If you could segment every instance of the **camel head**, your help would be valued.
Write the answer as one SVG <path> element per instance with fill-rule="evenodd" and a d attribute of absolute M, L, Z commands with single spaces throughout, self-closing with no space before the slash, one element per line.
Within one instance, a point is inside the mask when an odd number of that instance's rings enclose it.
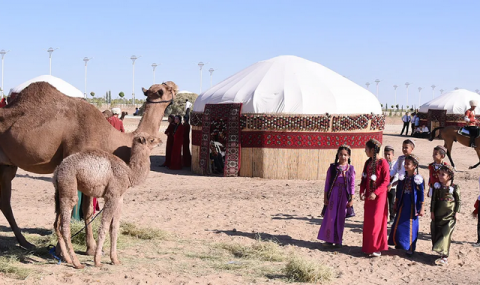
<path fill-rule="evenodd" d="M 137 146 L 142 145 L 143 147 L 147 147 L 150 150 L 162 144 L 162 140 L 158 137 L 149 135 L 148 133 L 142 132 L 134 136 L 133 143 L 134 148 L 137 144 Z"/>
<path fill-rule="evenodd" d="M 173 82 L 172 81 L 168 81 L 161 84 L 155 84 L 151 86 L 148 90 L 144 88 L 142 88 L 142 90 L 145 96 L 147 96 L 147 102 L 156 103 L 164 102 L 167 103 L 173 102 L 175 98 L 178 89 L 177 85 Z"/>

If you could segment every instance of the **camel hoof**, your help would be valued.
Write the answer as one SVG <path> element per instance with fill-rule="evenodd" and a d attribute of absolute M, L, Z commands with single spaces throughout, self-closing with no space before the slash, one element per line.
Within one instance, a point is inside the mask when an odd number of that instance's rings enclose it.
<path fill-rule="evenodd" d="M 77 265 L 74 265 L 74 268 L 77 269 L 81 269 L 85 268 L 85 265 L 81 264 Z"/>
<path fill-rule="evenodd" d="M 103 264 L 99 263 L 95 263 L 95 267 L 100 268 L 104 267 L 103 266 Z"/>
<path fill-rule="evenodd" d="M 112 264 L 115 265 L 121 265 L 121 262 L 118 260 L 112 260 Z"/>
<path fill-rule="evenodd" d="M 95 254 L 95 249 L 86 249 L 88 250 L 84 253 L 89 256 L 94 256 Z"/>

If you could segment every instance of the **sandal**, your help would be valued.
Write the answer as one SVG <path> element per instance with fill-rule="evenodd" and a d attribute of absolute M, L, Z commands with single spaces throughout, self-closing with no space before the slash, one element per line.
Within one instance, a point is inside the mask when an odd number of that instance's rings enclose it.
<path fill-rule="evenodd" d="M 435 264 L 441 266 L 448 265 L 448 261 L 447 257 L 443 257 L 441 258 L 440 258 L 436 260 L 435 259 Z"/>
<path fill-rule="evenodd" d="M 369 257 L 380 257 L 381 256 L 381 252 L 374 252 L 370 254 L 369 253 Z"/>

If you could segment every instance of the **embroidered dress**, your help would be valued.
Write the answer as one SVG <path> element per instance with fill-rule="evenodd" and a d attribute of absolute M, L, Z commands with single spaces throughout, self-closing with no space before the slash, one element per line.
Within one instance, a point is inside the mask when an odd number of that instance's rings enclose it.
<path fill-rule="evenodd" d="M 452 234 L 455 227 L 456 221 L 455 214 L 460 212 L 460 189 L 458 185 L 446 186 L 442 186 L 438 183 L 434 189 L 431 199 L 431 212 L 434 213 L 434 219 L 431 223 L 432 250 L 442 255 L 449 256 L 449 252 Z"/>
<path fill-rule="evenodd" d="M 431 197 L 432 194 L 432 189 L 434 188 L 434 184 L 438 182 L 439 182 L 439 180 L 438 176 L 440 168 L 444 165 L 449 165 L 445 162 L 443 162 L 439 164 L 435 163 L 432 163 L 428 165 L 429 173 L 429 180 L 428 184 L 429 188 L 429 193 Z"/>
<path fill-rule="evenodd" d="M 387 221 L 388 212 L 387 199 L 387 189 L 390 179 L 389 167 L 388 162 L 384 159 L 377 160 L 375 171 L 372 168 L 372 158 L 366 161 L 362 175 L 362 181 L 360 185 L 360 194 L 365 193 L 364 215 L 363 236 L 363 240 L 362 251 L 368 254 L 381 251 L 388 250 Z M 377 196 L 375 200 L 369 200 L 368 197 L 373 192 Z M 375 174 L 375 181 L 372 180 L 373 174 Z"/>
<path fill-rule="evenodd" d="M 419 226 L 418 214 L 424 201 L 424 183 L 423 179 L 420 175 L 416 175 L 400 179 L 397 187 L 396 200 L 395 204 L 397 209 L 396 214 L 388 242 L 389 245 L 393 245 L 397 248 L 415 251 L 417 239 L 418 238 Z"/>
<path fill-rule="evenodd" d="M 327 172 L 327 176 L 325 184 L 325 191 L 324 195 L 327 195 L 328 199 L 328 205 L 317 238 L 326 242 L 338 244 L 342 244 L 343 235 L 348 202 L 348 196 L 354 195 L 355 181 L 355 171 L 353 166 L 349 165 L 344 168 L 332 164 Z M 337 168 L 336 174 L 333 178 L 331 173 L 335 173 L 335 168 Z"/>

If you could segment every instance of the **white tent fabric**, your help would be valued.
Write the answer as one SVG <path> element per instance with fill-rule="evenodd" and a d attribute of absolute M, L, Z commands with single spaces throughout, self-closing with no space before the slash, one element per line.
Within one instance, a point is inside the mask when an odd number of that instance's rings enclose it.
<path fill-rule="evenodd" d="M 424 113 L 428 113 L 428 109 L 437 110 L 447 110 L 447 114 L 465 114 L 466 110 L 470 108 L 469 101 L 474 99 L 480 103 L 480 95 L 474 92 L 464 89 L 459 89 L 452 91 L 448 92 L 420 106 L 419 112 Z M 480 105 L 475 110 L 475 114 L 480 114 Z"/>
<path fill-rule="evenodd" d="M 59 78 L 49 75 L 43 75 L 34 78 L 23 83 L 15 87 L 10 90 L 9 95 L 12 93 L 19 93 L 28 86 L 33 83 L 38 82 L 46 82 L 54 86 L 57 90 L 66 95 L 71 97 L 75 97 L 84 98 L 84 94 L 79 90 L 70 84 Z"/>
<path fill-rule="evenodd" d="M 197 112 L 203 112 L 206 104 L 231 103 L 243 103 L 242 113 L 276 113 L 299 114 L 323 114 L 327 113 L 334 114 L 382 114 L 381 105 L 377 98 L 369 91 L 335 72 L 317 63 L 294 56 L 281 56 L 258 62 L 226 79 L 203 93 L 196 99 L 193 110 Z"/>

